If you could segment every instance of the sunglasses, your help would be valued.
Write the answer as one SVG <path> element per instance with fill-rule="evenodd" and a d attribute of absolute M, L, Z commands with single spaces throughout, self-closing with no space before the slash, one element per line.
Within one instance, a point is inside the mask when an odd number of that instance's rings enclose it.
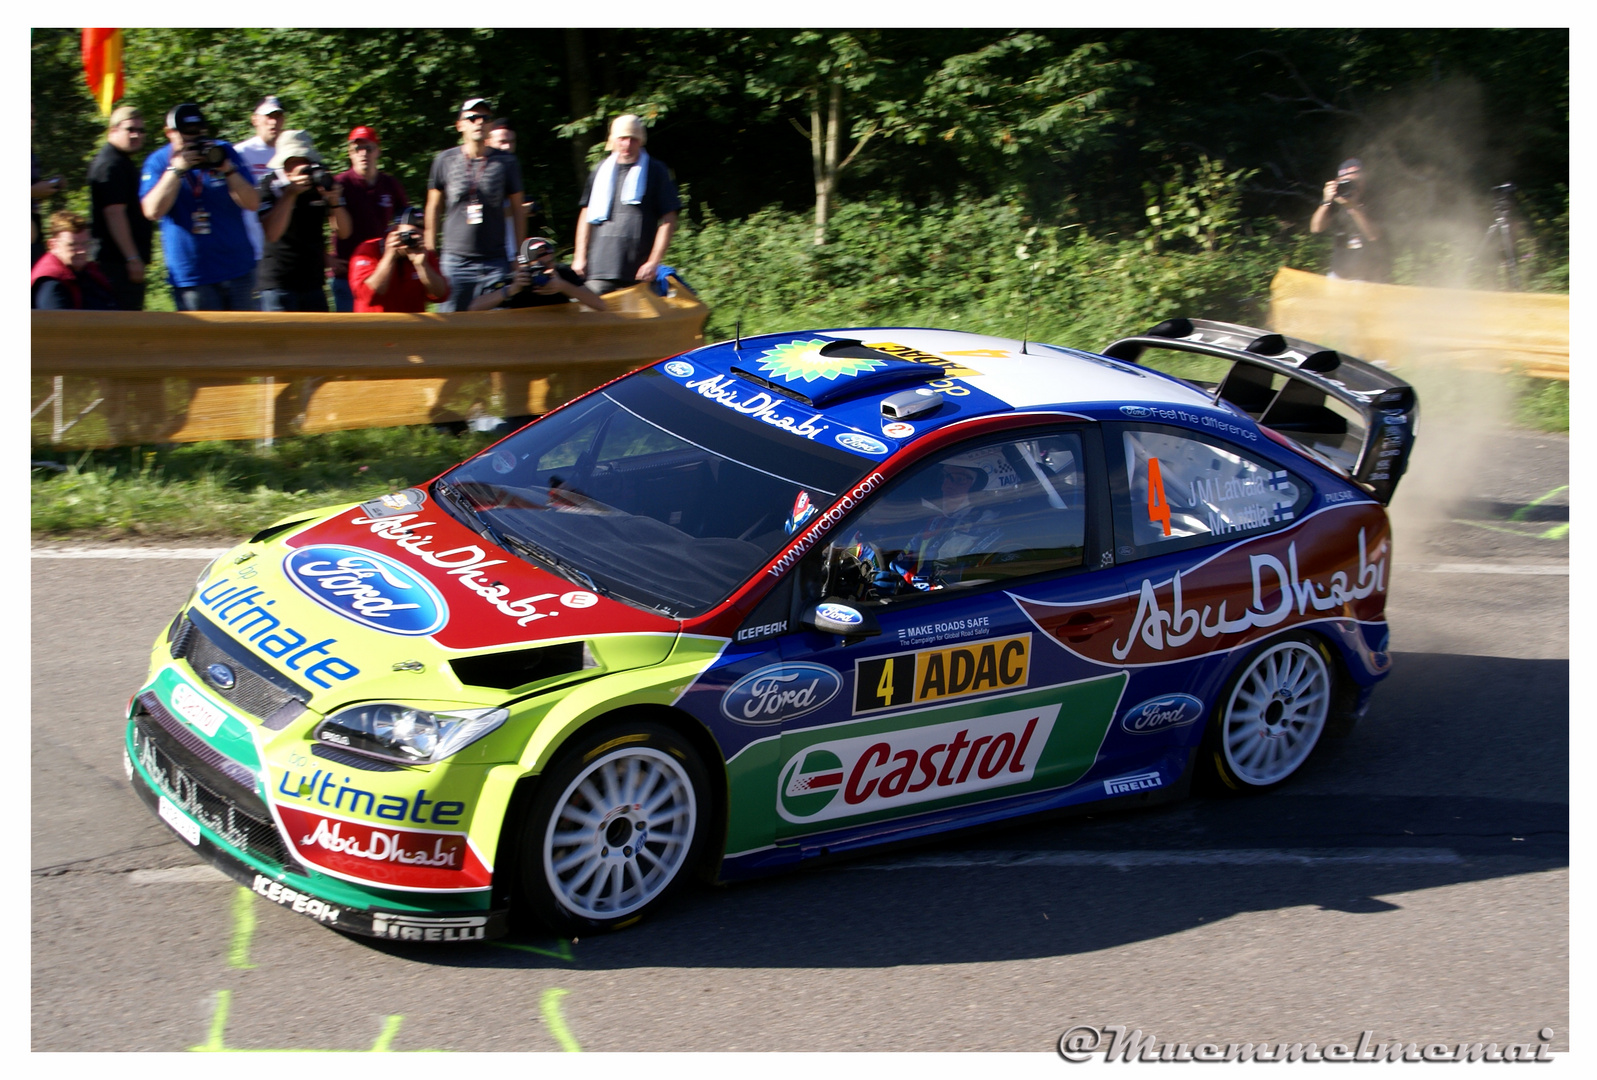
<path fill-rule="evenodd" d="M 470 114 L 466 114 L 461 118 L 469 122 L 482 122 L 489 118 L 483 114 L 471 113 Z"/>
<path fill-rule="evenodd" d="M 141 134 L 145 133 L 146 129 L 144 126 L 135 127 L 130 126 L 123 129 L 130 133 L 137 133 Z"/>

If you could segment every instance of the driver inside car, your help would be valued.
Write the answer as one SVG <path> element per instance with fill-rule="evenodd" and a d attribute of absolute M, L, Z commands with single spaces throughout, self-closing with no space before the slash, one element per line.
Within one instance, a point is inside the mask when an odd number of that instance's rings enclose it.
<path fill-rule="evenodd" d="M 974 553 L 997 552 L 1003 536 L 997 511 L 974 502 L 972 496 L 989 486 L 989 473 L 974 455 L 964 455 L 941 462 L 937 495 L 919 500 L 922 507 L 935 512 L 897 550 L 887 551 L 871 541 L 862 529 L 856 530 L 843 547 L 843 556 L 857 562 L 862 575 L 878 598 L 913 591 L 929 592 L 958 582 L 961 578 L 960 557 Z"/>

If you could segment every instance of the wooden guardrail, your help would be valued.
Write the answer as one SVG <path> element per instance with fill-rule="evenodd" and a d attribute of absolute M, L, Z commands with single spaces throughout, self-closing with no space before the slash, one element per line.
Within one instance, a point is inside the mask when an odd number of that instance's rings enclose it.
<path fill-rule="evenodd" d="M 217 439 L 269 439 L 288 434 L 471 419 L 478 415 L 537 415 L 625 371 L 700 345 L 708 309 L 681 286 L 664 297 L 639 286 L 606 295 L 611 311 L 599 314 L 575 304 L 509 311 L 445 314 L 346 314 L 33 311 L 32 316 L 32 441 L 82 448 Z"/>
<path fill-rule="evenodd" d="M 1474 367 L 1519 371 L 1542 378 L 1569 380 L 1569 295 L 1422 288 L 1339 280 L 1284 267 L 1274 277 L 1271 288 L 1271 325 L 1277 332 L 1327 345 L 1365 359 L 1399 362 L 1437 358 Z"/>

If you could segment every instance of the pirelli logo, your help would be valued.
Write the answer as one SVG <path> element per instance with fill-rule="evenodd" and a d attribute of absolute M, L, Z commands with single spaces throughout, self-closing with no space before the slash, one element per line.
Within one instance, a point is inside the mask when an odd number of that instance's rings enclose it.
<path fill-rule="evenodd" d="M 1028 685 L 1031 633 L 1013 637 L 979 641 L 949 647 L 906 652 L 856 661 L 854 715 L 948 700 L 1001 690 L 1022 688 Z"/>

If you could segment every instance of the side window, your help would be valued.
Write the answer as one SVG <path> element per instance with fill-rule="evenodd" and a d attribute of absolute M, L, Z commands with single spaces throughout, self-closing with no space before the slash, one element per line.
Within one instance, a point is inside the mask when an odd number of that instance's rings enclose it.
<path fill-rule="evenodd" d="M 968 447 L 921 465 L 894 482 L 859 515 L 841 525 L 806 577 L 806 592 L 870 604 L 1082 566 L 1087 519 L 1085 470 L 1080 435 L 1057 433 Z"/>
<path fill-rule="evenodd" d="M 1228 445 L 1195 437 L 1173 429 L 1127 428 L 1121 434 L 1124 486 L 1116 484 L 1116 530 L 1121 559 L 1146 556 L 1243 534 L 1267 531 L 1293 521 L 1311 494 L 1306 484 L 1283 469 L 1250 458 Z"/>

